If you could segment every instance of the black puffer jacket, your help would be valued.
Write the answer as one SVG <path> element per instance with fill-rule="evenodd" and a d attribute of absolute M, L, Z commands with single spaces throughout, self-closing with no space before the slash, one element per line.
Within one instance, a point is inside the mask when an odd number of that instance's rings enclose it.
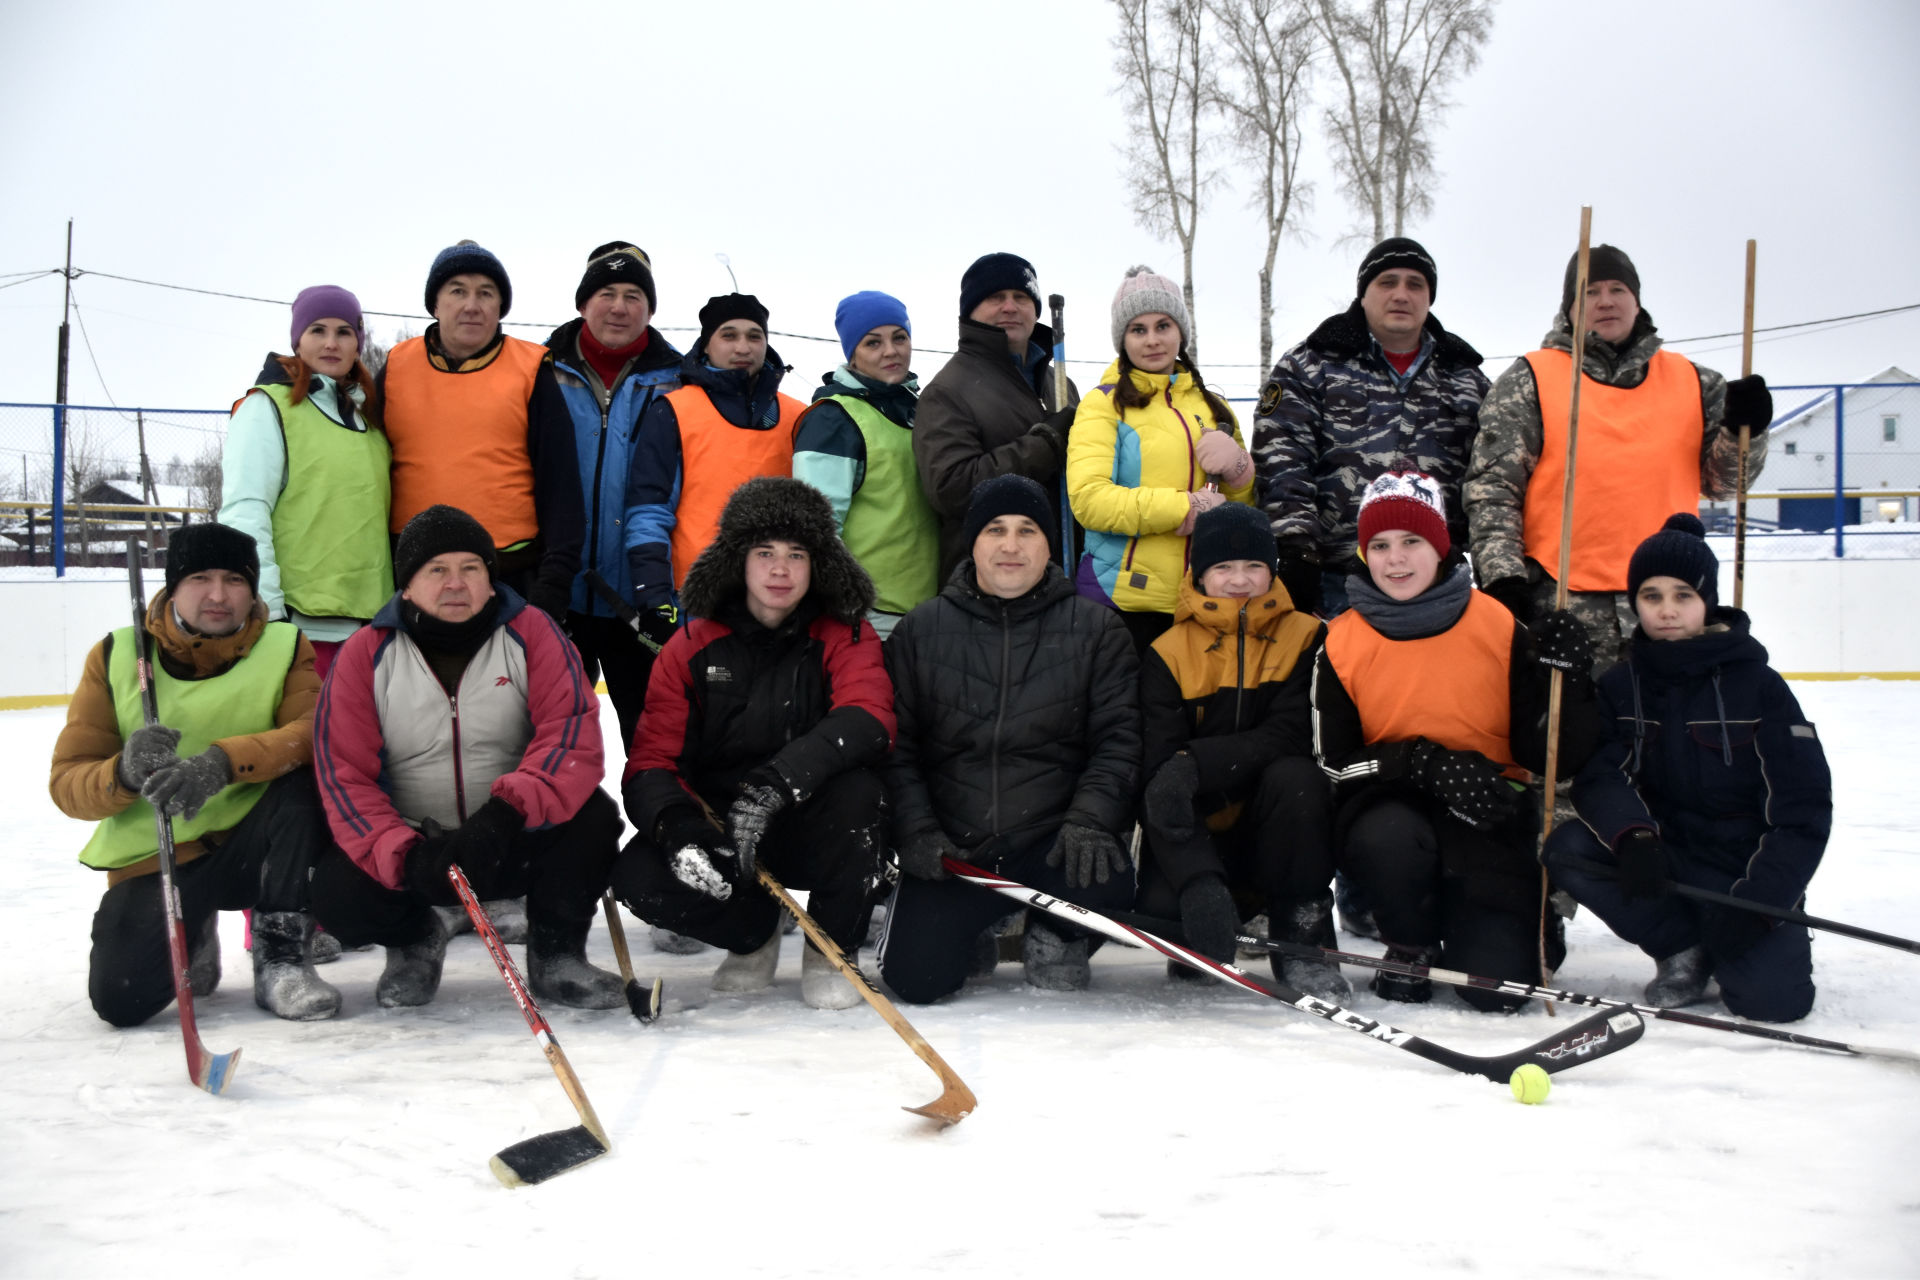
<path fill-rule="evenodd" d="M 980 593 L 970 560 L 956 568 L 939 596 L 918 606 L 897 626 L 885 650 L 894 685 L 898 733 L 887 777 L 899 841 L 940 828 L 966 852 L 994 836 L 1043 836 L 1069 821 L 1122 836 L 1131 825 L 1142 751 L 1136 656 L 1118 614 L 1078 596 L 1058 567 L 1050 564 L 1042 582 L 1026 595 L 1010 602 Z"/>

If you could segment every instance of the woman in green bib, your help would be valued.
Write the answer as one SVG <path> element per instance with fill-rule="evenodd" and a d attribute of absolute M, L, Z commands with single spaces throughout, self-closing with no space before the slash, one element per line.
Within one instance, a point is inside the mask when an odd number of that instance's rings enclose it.
<path fill-rule="evenodd" d="M 259 596 L 271 619 L 292 622 L 314 645 L 318 673 L 324 676 L 340 643 L 371 618 L 394 592 L 388 531 L 390 450 L 385 433 L 366 416 L 374 380 L 359 356 L 365 337 L 360 304 L 352 292 L 323 284 L 303 290 L 292 305 L 292 356 L 269 355 L 254 387 L 234 407 L 223 452 L 223 492 L 219 520 L 254 537 L 260 561 Z"/>
<path fill-rule="evenodd" d="M 912 349 L 909 318 L 904 303 L 884 293 L 863 290 L 842 300 L 836 311 L 836 328 L 848 361 L 827 375 L 796 427 L 793 474 L 827 496 L 845 545 L 874 581 L 878 597 L 868 619 L 883 641 L 901 616 L 939 591 L 939 521 L 921 488 L 913 457 L 912 430 L 919 388 L 910 368 Z"/>

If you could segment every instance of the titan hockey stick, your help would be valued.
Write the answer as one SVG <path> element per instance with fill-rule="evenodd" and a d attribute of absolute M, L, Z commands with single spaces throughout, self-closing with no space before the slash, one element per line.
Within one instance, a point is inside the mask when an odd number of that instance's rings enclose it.
<path fill-rule="evenodd" d="M 1920 1051 L 1857 1044 L 1824 1039 L 1763 1024 L 1744 1022 L 1559 989 L 1551 989 L 1515 980 L 1496 979 L 1440 968 L 1305 944 L 1292 943 L 1243 934 L 1235 936 L 1237 946 L 1272 953 L 1332 961 L 1513 996 L 1599 1008 L 1625 1008 L 1645 1017 L 1853 1055 L 1920 1062 Z M 1179 922 L 1128 912 L 1114 914 L 1122 924 L 1179 937 Z"/>
<path fill-rule="evenodd" d="M 198 1031 L 189 976 L 189 957 L 182 904 L 176 885 L 177 864 L 171 817 L 156 808 L 160 886 L 166 916 L 169 956 L 189 1075 L 194 1085 L 214 1095 L 221 1095 L 236 1073 L 241 1051 L 237 1049 L 223 1054 L 212 1054 L 203 1046 Z M 127 562 L 136 652 L 135 664 L 145 725 L 158 724 L 157 696 L 149 651 L 150 640 L 146 625 L 147 603 L 140 558 L 143 549 L 138 541 L 128 540 Z"/>
<path fill-rule="evenodd" d="M 1768 904 L 1669 880 L 1664 882 L 1667 889 L 1679 896 L 1697 901 L 1745 910 L 1781 921 L 1819 929 L 1920 955 L 1920 942 L 1845 923 L 1812 916 L 1793 909 L 1775 907 Z M 1614 878 L 1618 873 L 1616 867 L 1576 856 L 1568 856 L 1563 860 L 1569 865 L 1592 874 Z"/>
<path fill-rule="evenodd" d="M 603 895 L 603 908 L 618 965 L 625 983 L 624 989 L 627 1001 L 635 1017 L 643 1024 L 651 1023 L 659 1016 L 663 987 L 663 980 L 656 976 L 649 987 L 645 987 L 636 979 L 623 926 L 619 918 L 619 908 L 610 891 Z"/>
<path fill-rule="evenodd" d="M 468 915 L 582 1121 L 581 1125 L 531 1137 L 504 1149 L 489 1160 L 493 1174 L 507 1187 L 538 1184 L 608 1153 L 611 1145 L 576 1075 L 493 926 L 457 863 L 448 867 L 448 876 Z"/>
<path fill-rule="evenodd" d="M 789 911 L 814 945 L 923 1062 L 936 1072 L 944 1087 L 941 1096 L 920 1107 L 902 1107 L 907 1111 L 931 1118 L 947 1126 L 958 1124 L 977 1106 L 976 1096 L 930 1045 L 847 957 L 809 914 L 799 906 L 781 884 L 763 866 L 756 869 L 759 882 Z"/>
<path fill-rule="evenodd" d="M 1462 1073 L 1482 1076 L 1505 1086 L 1516 1068 L 1531 1063 L 1552 1074 L 1628 1047 L 1643 1035 L 1646 1023 L 1631 1009 L 1605 1009 L 1531 1046 L 1502 1055 L 1480 1056 L 1453 1050 L 1283 985 L 1262 983 L 1231 964 L 1225 964 L 1104 915 L 947 856 L 942 862 L 950 874 L 1128 945 L 1152 950 L 1233 986 L 1284 1002 L 1299 1010 Z"/>

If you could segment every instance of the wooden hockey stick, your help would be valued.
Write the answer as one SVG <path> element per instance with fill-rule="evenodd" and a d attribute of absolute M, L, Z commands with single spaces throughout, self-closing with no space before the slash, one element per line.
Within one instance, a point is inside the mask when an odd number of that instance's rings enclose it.
<path fill-rule="evenodd" d="M 1738 449 L 1733 608 L 1743 608 L 1745 555 L 1747 522 L 1748 456 L 1750 441 L 1750 426 L 1742 423 L 1738 436 Z M 1751 377 L 1754 327 L 1754 309 L 1756 270 L 1756 241 L 1750 238 L 1746 244 L 1746 263 L 1741 378 Z"/>
<path fill-rule="evenodd" d="M 448 876 L 468 915 L 582 1121 L 581 1125 L 531 1137 L 501 1150 L 489 1161 L 493 1173 L 506 1187 L 537 1184 L 610 1152 L 610 1142 L 566 1057 L 493 926 L 457 863 L 448 867 Z"/>
<path fill-rule="evenodd" d="M 926 1105 L 902 1108 L 949 1126 L 959 1123 L 978 1105 L 974 1094 L 953 1070 L 846 955 L 764 866 L 756 867 L 757 879 L 793 916 L 816 947 L 894 1031 L 906 1042 L 913 1052 L 939 1076 L 943 1086 L 942 1095 Z"/>
<path fill-rule="evenodd" d="M 636 978 L 618 906 L 609 890 L 603 896 L 603 908 L 618 965 L 624 980 L 624 992 L 633 1015 L 643 1024 L 651 1023 L 659 1016 L 664 981 L 657 976 L 653 978 L 650 987 L 643 986 Z"/>

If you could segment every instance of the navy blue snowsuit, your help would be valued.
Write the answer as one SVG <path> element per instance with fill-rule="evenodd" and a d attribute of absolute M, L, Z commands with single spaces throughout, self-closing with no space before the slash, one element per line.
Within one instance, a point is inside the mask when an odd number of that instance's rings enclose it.
<path fill-rule="evenodd" d="M 1629 660 L 1603 675 L 1597 687 L 1607 738 L 1574 780 L 1573 801 L 1583 822 L 1555 830 L 1545 853 L 1554 878 L 1623 938 L 1660 960 L 1703 942 L 1704 913 L 1735 910 L 1666 895 L 1629 900 L 1614 880 L 1568 865 L 1569 855 L 1611 865 L 1617 840 L 1634 828 L 1656 830 L 1666 847 L 1673 880 L 1783 908 L 1803 908 L 1804 892 L 1823 855 L 1832 819 L 1831 779 L 1823 748 L 1784 679 L 1767 665 L 1766 649 L 1751 637 L 1746 613 L 1722 606 L 1709 612 L 1709 630 L 1691 640 L 1656 642 L 1635 631 Z M 1813 1004 L 1810 937 L 1805 927 L 1781 924 L 1737 958 L 1713 956 L 1713 970 L 1730 1011 L 1756 1020 L 1789 1021 L 1805 1016 Z"/>

